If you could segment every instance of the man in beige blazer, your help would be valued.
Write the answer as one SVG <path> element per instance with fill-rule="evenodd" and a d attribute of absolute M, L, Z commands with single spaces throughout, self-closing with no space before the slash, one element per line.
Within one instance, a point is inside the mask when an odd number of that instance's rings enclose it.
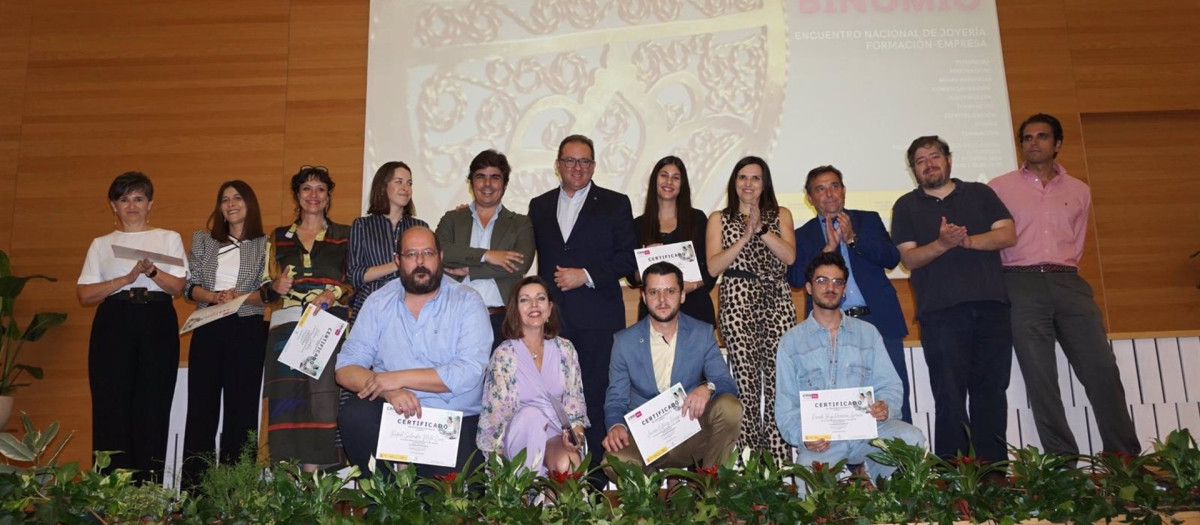
<path fill-rule="evenodd" d="M 467 179 L 471 187 L 473 201 L 467 206 L 447 212 L 440 220 L 435 231 L 443 249 L 443 262 L 446 274 L 479 292 L 488 308 L 493 334 L 492 350 L 501 343 L 500 327 L 505 315 L 505 305 L 515 285 L 530 268 L 535 251 L 534 232 L 529 218 L 505 208 L 501 203 L 510 178 L 511 169 L 505 155 L 490 149 L 478 154 L 471 162 Z"/>

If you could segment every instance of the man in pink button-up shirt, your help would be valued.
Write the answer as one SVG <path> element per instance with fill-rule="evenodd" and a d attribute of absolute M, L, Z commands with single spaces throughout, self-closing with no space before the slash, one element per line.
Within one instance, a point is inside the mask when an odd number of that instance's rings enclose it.
<path fill-rule="evenodd" d="M 1101 313 L 1094 300 L 1091 287 L 1076 273 L 1084 244 L 1091 202 L 1088 185 L 1066 173 L 1055 160 L 1063 141 L 1062 125 L 1053 115 L 1037 114 L 1023 121 L 1018 136 L 1025 163 L 1019 169 L 994 179 L 989 184 L 1012 214 L 1017 232 L 1017 244 L 1000 252 L 1011 309 L 1011 320 L 1014 345 L 1043 449 L 1050 453 L 1079 454 L 1079 450 L 1065 415 L 1057 376 L 1055 344 L 1057 338 L 1079 382 L 1083 385 L 1095 416 L 1105 452 L 1139 453 L 1140 447 L 1129 413 L 1113 353 L 1109 347 Z"/>

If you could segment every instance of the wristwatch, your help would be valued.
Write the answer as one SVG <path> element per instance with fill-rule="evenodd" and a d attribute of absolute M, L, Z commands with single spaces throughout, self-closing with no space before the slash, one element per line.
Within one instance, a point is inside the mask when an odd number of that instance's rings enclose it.
<path fill-rule="evenodd" d="M 716 389 L 716 385 L 713 382 L 709 381 L 710 382 L 706 382 L 705 386 L 710 390 L 710 396 L 715 393 Z"/>
<path fill-rule="evenodd" d="M 857 238 L 856 236 L 855 238 L 848 242 L 847 243 L 848 247 L 853 248 L 856 246 Z"/>
<path fill-rule="evenodd" d="M 156 277 L 158 273 L 158 269 L 154 268 L 147 276 L 148 278 L 152 279 Z"/>
<path fill-rule="evenodd" d="M 760 229 L 758 230 L 757 235 L 760 236 L 764 235 L 769 232 L 769 228 L 766 224 L 762 225 Z"/>

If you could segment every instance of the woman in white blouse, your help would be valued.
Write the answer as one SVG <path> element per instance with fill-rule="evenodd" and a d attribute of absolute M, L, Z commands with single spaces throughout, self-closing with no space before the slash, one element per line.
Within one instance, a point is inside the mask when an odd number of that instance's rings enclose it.
<path fill-rule="evenodd" d="M 208 219 L 207 230 L 198 230 L 193 235 L 189 253 L 190 273 L 183 295 L 197 303 L 199 309 L 244 298 L 236 313 L 199 327 L 193 333 L 188 355 L 188 402 L 184 449 L 183 484 L 185 488 L 199 483 L 207 466 L 217 460 L 226 464 L 234 462 L 248 442 L 248 437 L 257 427 L 268 325 L 264 320 L 267 279 L 265 275 L 267 238 L 264 232 L 259 205 L 253 189 L 243 180 L 224 181 L 217 192 L 215 206 Z M 219 458 L 213 457 L 219 420 L 221 425 Z"/>
<path fill-rule="evenodd" d="M 178 321 L 171 299 L 181 293 L 187 273 L 184 248 L 179 233 L 151 227 L 148 219 L 153 203 L 153 184 L 142 172 L 127 172 L 115 178 L 108 191 L 108 198 L 120 229 L 93 240 L 77 283 L 78 298 L 87 305 L 99 303 L 93 322 L 89 346 L 88 366 L 92 405 L 93 451 L 121 451 L 113 456 L 109 469 L 136 469 L 135 480 L 156 480 L 161 478 L 167 446 L 169 418 L 179 359 Z"/>

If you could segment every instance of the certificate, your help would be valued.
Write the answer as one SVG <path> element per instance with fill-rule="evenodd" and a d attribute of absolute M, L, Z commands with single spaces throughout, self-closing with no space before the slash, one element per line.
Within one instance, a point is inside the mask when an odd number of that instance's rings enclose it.
<path fill-rule="evenodd" d="M 289 338 L 278 360 L 298 371 L 315 379 L 319 379 L 344 333 L 347 326 L 346 322 L 327 312 L 317 315 L 318 306 L 310 304 L 304 311 L 295 329 Z"/>
<path fill-rule="evenodd" d="M 869 407 L 875 402 L 873 387 L 856 387 L 850 388 L 800 392 L 800 401 L 801 423 L 804 441 L 829 440 L 829 441 L 871 439 L 878 437 L 877 428 L 877 420 L 871 415 Z"/>
<path fill-rule="evenodd" d="M 702 280 L 701 274 L 695 250 L 692 241 L 681 242 L 635 249 L 634 252 L 637 263 L 639 275 L 643 273 L 648 266 L 658 262 L 668 262 L 678 267 L 683 273 L 684 281 L 692 282 Z"/>
<path fill-rule="evenodd" d="M 376 455 L 378 459 L 447 467 L 455 467 L 461 431 L 463 415 L 461 411 L 448 410 L 422 407 L 420 417 L 406 418 L 396 412 L 391 403 L 384 403 L 381 419 Z"/>
<path fill-rule="evenodd" d="M 113 253 L 115 258 L 139 261 L 143 259 L 146 259 L 152 262 L 181 267 L 185 265 L 181 258 L 154 252 L 116 245 L 112 245 Z"/>
<path fill-rule="evenodd" d="M 233 314 L 237 312 L 249 296 L 249 294 L 243 294 L 232 300 L 219 304 L 214 304 L 204 308 L 199 308 L 188 317 L 179 332 L 181 335 L 196 328 Z"/>
<path fill-rule="evenodd" d="M 683 403 L 687 395 L 679 382 L 670 388 L 624 416 L 625 422 L 637 445 L 646 465 L 665 455 L 671 450 L 701 430 L 699 421 L 684 416 L 682 412 Z"/>

